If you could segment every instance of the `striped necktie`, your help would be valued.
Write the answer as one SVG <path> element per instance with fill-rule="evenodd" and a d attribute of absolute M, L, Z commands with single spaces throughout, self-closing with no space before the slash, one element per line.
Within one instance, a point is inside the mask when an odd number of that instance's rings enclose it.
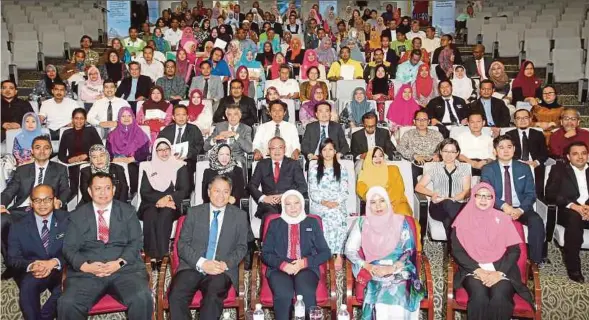
<path fill-rule="evenodd" d="M 48 226 L 48 220 L 44 219 L 46 220 L 43 220 L 43 226 L 41 232 L 41 238 L 45 251 L 47 252 L 49 244 L 49 230 L 47 224 Z"/>

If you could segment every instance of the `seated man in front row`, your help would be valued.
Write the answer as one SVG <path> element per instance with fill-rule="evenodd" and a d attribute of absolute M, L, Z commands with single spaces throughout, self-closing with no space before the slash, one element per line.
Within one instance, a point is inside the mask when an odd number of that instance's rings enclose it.
<path fill-rule="evenodd" d="M 93 202 L 85 204 L 70 214 L 69 225 L 64 239 L 63 252 L 68 268 L 63 294 L 58 302 L 59 319 L 87 319 L 89 311 L 96 302 L 106 294 L 110 294 L 128 308 L 127 317 L 131 320 L 140 320 L 151 319 L 153 310 L 153 298 L 148 283 L 148 275 L 140 254 L 143 247 L 143 239 L 140 223 L 134 208 L 128 204 L 113 199 L 114 189 L 112 178 L 109 174 L 98 172 L 91 176 L 88 190 Z"/>
<path fill-rule="evenodd" d="M 283 120 L 287 110 L 287 104 L 279 100 L 274 100 L 269 103 L 269 108 L 272 119 L 273 120 L 262 124 L 258 127 L 253 140 L 254 160 L 258 161 L 260 160 L 271 152 L 267 147 L 270 140 L 275 137 L 281 137 L 285 143 L 285 152 L 288 157 L 297 160 L 299 157 L 301 148 L 299 140 L 298 130 L 294 124 Z"/>
<path fill-rule="evenodd" d="M 238 266 L 245 256 L 248 248 L 247 242 L 249 226 L 245 212 L 228 203 L 232 187 L 232 181 L 226 176 L 216 176 L 210 183 L 208 187 L 208 193 L 211 203 L 206 203 L 189 209 L 181 231 L 178 246 L 178 253 L 180 260 L 178 271 L 171 284 L 169 299 L 170 303 L 170 318 L 174 320 L 180 320 L 192 319 L 189 307 L 195 293 L 200 289 L 203 297 L 200 308 L 200 319 L 219 319 L 222 313 L 224 300 L 228 295 L 231 286 L 238 287 Z"/>
<path fill-rule="evenodd" d="M 53 188 L 48 185 L 42 184 L 34 187 L 30 195 L 33 210 L 29 212 L 21 219 L 12 225 L 8 241 L 8 252 L 7 263 L 14 271 L 14 276 L 19 289 L 19 305 L 25 319 L 54 319 L 57 311 L 57 302 L 61 292 L 62 268 L 65 264 L 62 253 L 63 239 L 68 223 L 68 213 L 61 210 L 54 210 L 54 197 Z M 51 294 L 43 306 L 40 305 L 40 296 L 47 289 Z"/>
<path fill-rule="evenodd" d="M 377 118 L 376 113 L 370 112 L 363 115 L 362 122 L 363 129 L 359 130 L 352 134 L 351 143 L 351 151 L 355 159 L 359 158 L 364 159 L 368 150 L 372 150 L 374 147 L 378 146 L 384 149 L 384 151 L 391 161 L 396 150 L 396 149 L 391 140 L 390 134 L 387 129 L 377 127 Z"/>
<path fill-rule="evenodd" d="M 349 147 L 345 138 L 345 134 L 341 125 L 330 120 L 332 105 L 327 102 L 320 102 L 315 107 L 315 113 L 318 120 L 307 124 L 302 141 L 302 151 L 309 161 L 313 160 L 317 160 L 320 152 L 319 147 L 322 141 L 330 137 L 334 142 L 338 158 L 340 158 L 349 152 Z"/>
<path fill-rule="evenodd" d="M 529 165 L 514 159 L 515 148 L 513 142 L 509 136 L 505 135 L 501 135 L 493 140 L 493 146 L 497 157 L 497 161 L 493 161 L 482 168 L 481 180 L 492 185 L 496 193 L 495 208 L 502 211 L 514 220 L 518 220 L 528 227 L 528 242 L 530 250 L 530 259 L 541 266 L 544 264 L 543 250 L 545 235 L 544 223 L 538 214 L 534 210 L 533 206 L 536 201 L 536 197 L 534 181 L 531 170 Z"/>

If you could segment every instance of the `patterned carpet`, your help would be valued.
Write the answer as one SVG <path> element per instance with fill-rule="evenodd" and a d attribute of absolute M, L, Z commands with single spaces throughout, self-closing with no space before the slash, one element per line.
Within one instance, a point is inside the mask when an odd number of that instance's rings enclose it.
<path fill-rule="evenodd" d="M 569 280 L 564 269 L 561 252 L 559 248 L 551 244 L 549 248 L 549 257 L 553 263 L 540 270 L 541 277 L 543 309 L 542 319 L 550 320 L 589 320 L 589 284 L 580 285 Z M 447 260 L 444 256 L 445 248 L 444 243 L 426 241 L 424 247 L 427 255 L 430 259 L 435 287 L 435 319 L 445 319 L 445 302 L 446 264 Z M 13 280 L 1 282 L 0 299 L 0 320 L 17 320 L 22 319 L 18 306 L 18 290 Z M 589 251 L 583 251 L 581 254 L 583 274 L 589 277 Z M 338 295 L 341 299 L 344 290 L 344 273 L 340 272 L 337 276 Z M 125 314 L 113 314 L 109 315 L 92 317 L 89 319 L 125 319 Z M 273 319 L 272 311 L 266 310 L 266 319 Z M 457 319 L 466 319 L 461 314 L 457 314 Z M 422 311 L 421 318 L 425 319 L 426 315 Z M 246 289 L 249 282 L 249 276 L 246 280 Z M 235 315 L 232 311 L 232 319 L 235 319 Z"/>

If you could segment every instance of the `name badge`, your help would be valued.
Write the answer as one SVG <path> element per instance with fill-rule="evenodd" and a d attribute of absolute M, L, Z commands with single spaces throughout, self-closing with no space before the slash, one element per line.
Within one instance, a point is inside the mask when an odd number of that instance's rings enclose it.
<path fill-rule="evenodd" d="M 59 239 L 63 238 L 65 234 L 63 233 L 61 233 L 56 236 L 56 240 Z"/>
<path fill-rule="evenodd" d="M 519 176 L 518 180 L 524 179 L 525 177 L 525 175 L 520 177 Z"/>
<path fill-rule="evenodd" d="M 312 232 L 312 228 L 306 228 L 306 230 L 304 231 L 308 232 Z"/>

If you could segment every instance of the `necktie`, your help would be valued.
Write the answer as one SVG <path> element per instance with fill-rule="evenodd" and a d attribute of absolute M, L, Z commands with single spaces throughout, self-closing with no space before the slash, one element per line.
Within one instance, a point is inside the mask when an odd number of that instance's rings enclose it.
<path fill-rule="evenodd" d="M 458 123 L 458 121 L 454 115 L 451 108 L 450 101 L 449 99 L 444 99 L 445 101 L 447 111 L 449 114 L 451 123 Z"/>
<path fill-rule="evenodd" d="M 274 179 L 275 183 L 278 183 L 279 178 L 280 174 L 280 163 L 278 162 L 274 162 L 275 167 L 274 170 Z"/>
<path fill-rule="evenodd" d="M 511 181 L 511 177 L 509 171 L 509 167 L 511 166 L 504 166 L 505 171 L 504 172 L 504 196 L 505 194 L 504 200 L 506 204 L 512 205 L 512 196 Z"/>
<path fill-rule="evenodd" d="M 107 121 L 113 121 L 113 114 L 112 103 L 110 100 L 108 105 L 107 112 Z"/>
<path fill-rule="evenodd" d="M 181 141 L 182 132 L 182 128 L 178 128 L 178 132 L 177 136 L 175 140 L 175 144 L 179 144 Z"/>
<path fill-rule="evenodd" d="M 43 220 L 43 226 L 41 232 L 41 239 L 46 252 L 49 245 L 49 230 L 47 226 L 48 222 L 48 220 Z"/>
<path fill-rule="evenodd" d="M 522 134 L 522 151 L 521 158 L 523 161 L 527 161 L 530 159 L 528 139 L 526 131 L 523 131 Z"/>
<path fill-rule="evenodd" d="M 218 215 L 219 215 L 221 211 L 217 210 L 216 210 L 212 212 L 214 215 L 213 220 L 210 227 L 209 234 L 208 245 L 205 257 L 208 261 L 214 259 L 216 247 L 217 245 L 218 223 Z"/>
<path fill-rule="evenodd" d="M 478 73 L 480 77 L 481 80 L 484 80 L 486 78 L 482 67 L 482 59 L 478 60 L 477 61 L 477 67 Z"/>
<path fill-rule="evenodd" d="M 108 242 L 109 238 L 109 227 L 103 215 L 106 211 L 107 210 L 97 210 L 98 215 L 98 240 L 99 240 L 106 244 Z"/>
<path fill-rule="evenodd" d="M 235 132 L 235 126 L 231 126 L 230 128 L 231 132 Z"/>
<path fill-rule="evenodd" d="M 281 137 L 280 128 L 280 124 L 276 124 L 276 126 L 274 136 L 277 137 Z"/>
<path fill-rule="evenodd" d="M 210 79 L 205 79 L 205 82 L 203 90 L 203 95 L 204 99 L 206 99 L 208 94 L 208 85 L 209 87 L 208 80 Z"/>
<path fill-rule="evenodd" d="M 37 185 L 42 184 L 43 182 L 43 177 L 44 179 L 43 172 L 45 168 L 44 167 L 40 167 L 39 170 L 38 178 L 37 181 Z"/>
<path fill-rule="evenodd" d="M 323 142 L 323 140 L 325 140 L 327 135 L 326 134 L 326 126 L 324 125 L 322 125 L 321 128 L 320 138 L 319 143 Z"/>

